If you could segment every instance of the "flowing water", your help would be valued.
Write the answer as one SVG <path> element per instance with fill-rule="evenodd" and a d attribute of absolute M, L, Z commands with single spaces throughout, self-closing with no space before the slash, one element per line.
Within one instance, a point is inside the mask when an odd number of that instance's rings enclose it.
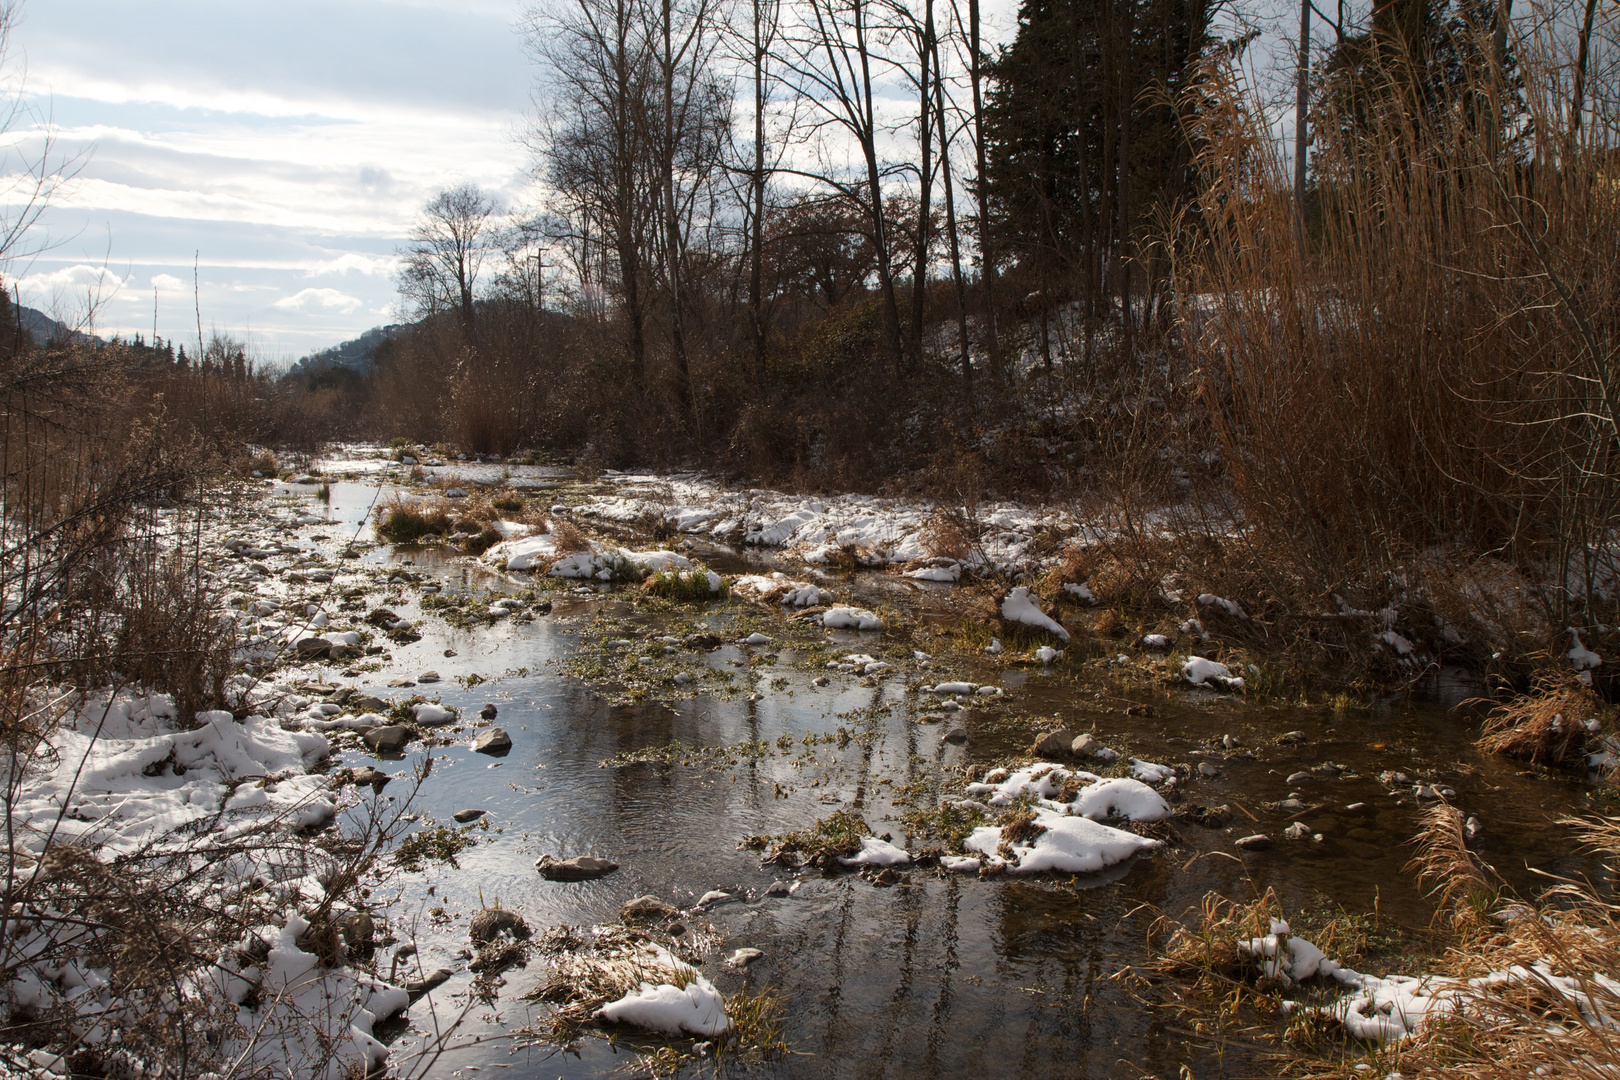
<path fill-rule="evenodd" d="M 1530 866 L 1558 874 L 1598 873 L 1551 822 L 1586 805 L 1587 787 L 1579 778 L 1547 777 L 1475 752 L 1469 723 L 1443 701 L 1395 700 L 1357 711 L 1250 706 L 1201 694 L 1134 692 L 1056 669 L 935 668 L 933 676 L 1001 683 L 1009 692 L 1005 706 L 957 714 L 970 733 L 965 746 L 943 742 L 944 724 L 918 724 L 919 702 L 899 676 L 868 684 L 808 667 L 790 647 L 742 668 L 753 650 L 731 645 L 686 658 L 742 680 L 740 692 L 681 694 L 625 706 L 552 664 L 577 652 L 601 615 L 620 617 L 616 631 L 645 642 L 670 614 L 641 616 L 621 593 L 558 592 L 551 615 L 472 631 L 454 631 L 408 602 L 397 609 L 418 620 L 423 640 L 395 648 L 388 671 L 343 682 L 388 697 L 387 679 L 435 669 L 444 681 L 416 688 L 472 714 L 491 701 L 515 746 L 496 760 L 459 745 L 440 748 L 414 809 L 440 823 L 466 807 L 489 811 L 479 846 L 395 882 L 388 916 L 398 937 L 417 937 L 424 967 L 452 966 L 459 974 L 409 1012 L 418 1032 L 459 1012 L 472 979 L 454 955 L 467 945 L 466 918 L 484 902 L 518 910 L 534 928 L 613 921 L 624 901 L 649 893 L 685 909 L 713 888 L 740 898 L 706 914 L 724 941 L 704 970 L 723 991 L 770 985 L 784 997 L 788 1055 L 758 1071 L 797 1077 L 965 1076 L 1176 1077 L 1185 1063 L 1196 1077 L 1268 1075 L 1268 1067 L 1241 1046 L 1216 1047 L 1191 1035 L 1173 1013 L 1144 1004 L 1119 973 L 1150 961 L 1149 928 L 1161 914 L 1184 918 L 1211 889 L 1241 900 L 1274 886 L 1288 907 L 1338 905 L 1419 932 L 1432 914 L 1405 866 L 1419 811 L 1410 785 L 1379 780 L 1397 770 L 1454 788 L 1454 803 L 1483 823 L 1477 850 L 1516 886 L 1534 888 Z M 900 845 L 911 841 L 900 821 L 911 782 L 1027 753 L 1029 728 L 997 721 L 1007 713 L 1054 718 L 1149 761 L 1193 765 L 1182 805 L 1229 805 L 1234 821 L 1217 829 L 1178 820 L 1167 847 L 1097 878 L 980 879 L 915 868 L 887 888 L 856 875 L 765 868 L 740 839 L 802 828 L 838 809 L 852 809 Z M 474 1008 L 428 1076 L 595 1077 L 631 1064 L 629 1053 L 605 1040 L 584 1038 L 564 1052 L 505 1039 L 537 1010 L 520 997 L 546 976 L 540 959 L 505 973 L 498 1002 Z M 519 584 L 460 559 L 379 548 L 367 557 L 438 576 L 450 590 L 513 591 Z M 772 750 L 724 765 L 657 762 L 604 766 L 613 756 L 676 742 L 695 747 L 767 742 Z M 622 868 L 598 881 L 564 884 L 543 880 L 532 866 L 540 854 L 607 856 Z M 339 482 L 326 507 L 337 539 L 362 529 L 376 486 Z M 765 953 L 741 974 L 722 967 L 719 958 L 740 945 Z M 852 651 L 877 653 L 884 645 L 876 634 L 829 633 Z M 1239 853 L 1232 840 L 1263 831 L 1277 840 L 1270 851 Z M 725 610 L 684 616 L 732 639 Z M 728 570 L 757 564 L 741 554 L 707 551 L 705 559 Z M 1328 761 L 1347 768 L 1343 777 L 1286 779 Z M 1303 820 L 1321 839 L 1283 840 L 1292 819 Z M 1152 716 L 1126 714 L 1127 698 L 1152 703 Z M 798 884 L 790 896 L 765 895 L 776 879 Z M 383 763 L 396 776 L 422 755 L 418 746 L 406 762 Z M 368 753 L 348 750 L 342 764 L 375 763 Z M 910 602 L 926 616 L 933 594 L 922 590 Z M 865 737 L 820 742 L 842 726 Z M 1295 794 L 1305 813 L 1272 808 Z M 1289 730 L 1306 733 L 1296 746 L 1276 741 Z M 469 689 L 459 681 L 475 674 L 490 681 Z"/>

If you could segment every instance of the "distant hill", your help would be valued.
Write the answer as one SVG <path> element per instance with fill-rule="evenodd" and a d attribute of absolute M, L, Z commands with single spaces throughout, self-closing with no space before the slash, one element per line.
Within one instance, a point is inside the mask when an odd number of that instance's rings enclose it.
<path fill-rule="evenodd" d="M 36 309 L 24 305 L 18 308 L 22 327 L 36 345 L 71 343 L 104 343 L 101 339 L 74 329 Z"/>
<path fill-rule="evenodd" d="M 301 358 L 292 364 L 285 378 L 305 377 L 336 368 L 344 368 L 361 375 L 370 370 L 377 349 L 385 342 L 409 328 L 403 323 L 369 329 L 359 337 Z"/>

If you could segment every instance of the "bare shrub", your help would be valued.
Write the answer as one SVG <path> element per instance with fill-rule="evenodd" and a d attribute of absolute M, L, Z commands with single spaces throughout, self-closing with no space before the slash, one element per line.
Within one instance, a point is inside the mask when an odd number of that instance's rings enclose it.
<path fill-rule="evenodd" d="M 552 522 L 551 534 L 555 549 L 559 555 L 565 556 L 590 550 L 591 542 L 585 533 L 571 522 L 564 519 L 559 519 Z"/>
<path fill-rule="evenodd" d="M 1583 765 L 1591 734 L 1586 722 L 1604 716 L 1606 709 L 1591 691 L 1572 675 L 1561 673 L 1540 675 L 1533 691 L 1494 708 L 1486 719 L 1478 745 L 1485 752 L 1555 766 Z"/>

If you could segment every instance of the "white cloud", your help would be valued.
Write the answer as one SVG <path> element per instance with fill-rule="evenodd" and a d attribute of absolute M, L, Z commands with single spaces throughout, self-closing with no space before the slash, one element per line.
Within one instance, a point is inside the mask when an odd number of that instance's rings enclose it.
<path fill-rule="evenodd" d="M 333 311 L 348 315 L 363 306 L 363 301 L 338 290 L 329 288 L 307 288 L 297 293 L 276 301 L 273 306 L 278 309 L 296 311 Z"/>
<path fill-rule="evenodd" d="M 190 286 L 176 276 L 164 273 L 160 273 L 151 277 L 150 284 L 161 293 L 168 294 L 177 294 L 186 292 L 190 290 Z"/>
<path fill-rule="evenodd" d="M 30 295 L 47 294 L 58 296 L 67 292 L 81 293 L 87 290 L 103 294 L 112 293 L 127 283 L 122 276 L 104 266 L 97 266 L 84 263 L 79 263 L 50 271 L 37 272 L 18 279 L 15 284 L 23 291 L 25 299 Z"/>
<path fill-rule="evenodd" d="M 353 272 L 369 276 L 389 277 L 394 274 L 398 266 L 398 258 L 393 256 L 379 257 L 350 252 L 334 259 L 318 263 L 306 269 L 306 276 L 313 277 L 331 274 L 345 274 Z"/>

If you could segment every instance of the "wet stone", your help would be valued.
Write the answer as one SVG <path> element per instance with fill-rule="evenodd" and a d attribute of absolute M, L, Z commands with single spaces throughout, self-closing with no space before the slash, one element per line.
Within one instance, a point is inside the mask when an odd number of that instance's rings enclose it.
<path fill-rule="evenodd" d="M 562 882 L 577 882 L 597 879 L 615 871 L 620 867 L 615 862 L 591 856 L 580 856 L 563 860 L 545 854 L 535 864 L 542 877 L 548 880 Z"/>
<path fill-rule="evenodd" d="M 456 811 L 452 818 L 458 823 L 466 824 L 477 820 L 485 815 L 487 811 L 477 808 L 470 808 Z"/>
<path fill-rule="evenodd" d="M 756 948 L 744 947 L 736 950 L 725 960 L 726 965 L 733 968 L 742 968 L 762 958 L 764 953 Z"/>
<path fill-rule="evenodd" d="M 672 919 L 677 913 L 675 907 L 660 899 L 650 895 L 644 895 L 628 902 L 621 908 L 620 915 L 621 921 L 628 924 L 644 924 L 662 922 Z"/>
<path fill-rule="evenodd" d="M 481 709 L 479 715 L 483 719 L 488 720 L 492 720 L 496 718 L 498 714 L 498 710 L 496 705 L 492 703 L 485 703 Z"/>
<path fill-rule="evenodd" d="M 773 882 L 765 889 L 765 895 L 773 897 L 780 897 L 790 895 L 791 891 L 791 887 L 784 881 L 778 880 Z"/>
<path fill-rule="evenodd" d="M 473 744 L 473 748 L 476 752 L 494 755 L 501 755 L 511 751 L 512 743 L 510 736 L 501 728 L 491 728 L 479 734 Z"/>
<path fill-rule="evenodd" d="M 391 753 L 401 751 L 411 739 L 411 731 L 401 726 L 393 724 L 366 730 L 361 736 L 361 741 L 373 751 L 383 753 Z"/>
<path fill-rule="evenodd" d="M 413 998 L 426 993 L 450 979 L 452 972 L 445 968 L 439 968 L 421 977 L 405 980 L 402 988 Z"/>
<path fill-rule="evenodd" d="M 1273 845 L 1272 839 L 1264 834 L 1255 834 L 1238 839 L 1234 845 L 1245 851 L 1262 851 L 1270 849 Z"/>
<path fill-rule="evenodd" d="M 946 732 L 943 736 L 943 741 L 955 744 L 965 744 L 968 740 L 968 731 L 963 727 L 957 727 Z"/>
<path fill-rule="evenodd" d="M 475 945 L 486 943 L 503 934 L 508 934 L 514 938 L 525 939 L 531 936 L 532 931 L 524 920 L 514 911 L 502 908 L 484 908 L 473 915 L 468 924 L 470 938 Z"/>

